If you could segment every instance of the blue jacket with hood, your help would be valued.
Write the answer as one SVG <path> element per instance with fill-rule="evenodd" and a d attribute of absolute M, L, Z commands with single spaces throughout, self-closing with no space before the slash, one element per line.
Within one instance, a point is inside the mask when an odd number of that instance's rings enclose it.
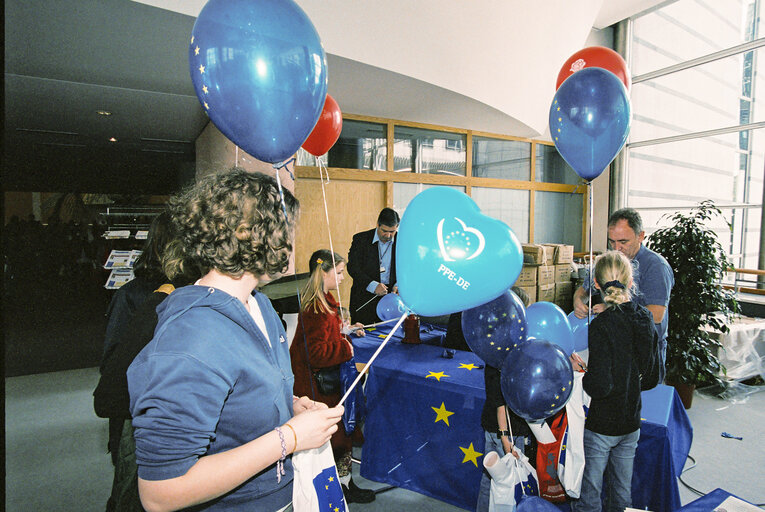
<path fill-rule="evenodd" d="M 281 322 L 266 296 L 260 293 L 254 294 L 265 320 L 268 335 L 266 339 L 243 304 L 236 298 L 218 289 L 195 285 L 177 289 L 157 307 L 158 321 L 153 340 L 139 353 L 128 369 L 128 379 L 139 477 L 145 480 L 163 480 L 181 476 L 202 456 L 226 451 L 246 443 L 267 433 L 293 416 L 293 381 L 287 339 Z M 291 502 L 293 472 L 290 458 L 284 464 L 286 475 L 277 483 L 275 463 L 230 492 L 193 510 L 253 510 L 276 511 Z"/>

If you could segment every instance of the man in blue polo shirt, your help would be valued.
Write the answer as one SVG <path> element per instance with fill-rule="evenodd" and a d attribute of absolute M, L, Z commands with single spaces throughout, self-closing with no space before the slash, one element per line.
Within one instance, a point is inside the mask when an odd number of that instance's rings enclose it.
<path fill-rule="evenodd" d="M 638 212 L 630 207 L 615 211 L 608 219 L 608 243 L 610 248 L 622 252 L 632 261 L 635 274 L 634 280 L 635 284 L 633 291 L 635 301 L 644 306 L 652 313 L 659 338 L 661 363 L 660 368 L 660 382 L 664 382 L 667 341 L 668 309 L 671 290 L 674 284 L 674 277 L 672 269 L 664 257 L 645 247 L 642 243 L 645 237 L 641 218 Z M 576 317 L 585 318 L 588 313 L 589 280 L 574 293 L 574 309 Z M 596 314 L 604 309 L 603 304 L 593 305 L 592 311 Z"/>

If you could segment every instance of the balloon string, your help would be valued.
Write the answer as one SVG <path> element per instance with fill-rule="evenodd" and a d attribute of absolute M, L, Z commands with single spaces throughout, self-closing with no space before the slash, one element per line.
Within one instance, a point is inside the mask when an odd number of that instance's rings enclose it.
<path fill-rule="evenodd" d="M 238 156 L 239 150 L 238 145 L 235 145 L 235 167 L 238 167 Z"/>
<path fill-rule="evenodd" d="M 403 322 L 408 315 L 405 312 L 399 319 L 394 328 L 389 333 L 363 368 L 358 374 L 353 382 L 340 401 L 338 405 L 342 405 L 372 364 L 383 348 L 388 342 Z"/>
<path fill-rule="evenodd" d="M 277 175 L 278 175 L 280 169 L 285 169 L 290 176 L 293 181 L 296 181 L 293 173 L 288 166 L 297 160 L 294 156 L 279 164 L 273 164 L 273 166 L 276 171 Z"/>
<path fill-rule="evenodd" d="M 512 448 L 513 452 L 515 449 L 514 438 L 512 430 L 511 422 L 509 412 L 509 407 L 505 404 L 505 412 L 510 439 L 510 443 L 513 445 Z M 517 475 L 521 486 L 522 493 L 525 497 L 526 493 L 524 487 L 522 477 L 520 470 L 520 463 L 518 458 L 513 455 L 513 460 Z"/>
<path fill-rule="evenodd" d="M 303 343 L 306 354 L 306 360 L 308 368 L 308 378 L 310 385 L 312 398 L 315 400 L 316 396 L 312 375 L 313 373 L 308 352 L 307 339 L 306 337 L 302 314 L 302 300 L 297 278 L 297 272 L 295 272 L 296 280 L 295 278 L 296 293 L 298 304 L 298 317 L 303 335 Z M 285 218 L 285 222 L 289 223 L 289 217 L 287 213 L 286 205 L 284 197 L 284 191 L 281 182 L 279 168 L 274 164 L 277 185 L 279 193 L 282 210 Z M 290 162 L 288 161 L 283 165 L 286 165 Z"/>
<path fill-rule="evenodd" d="M 325 190 L 325 182 L 322 176 L 323 171 L 327 177 L 326 183 L 329 183 L 329 176 L 328 171 L 319 157 L 315 157 L 320 173 L 320 177 L 324 209 L 326 222 L 333 268 L 334 270 L 338 264 L 335 260 L 335 254 L 332 240 L 330 222 L 328 212 L 328 208 Z M 344 323 L 345 319 L 343 311 L 339 280 L 338 277 L 337 272 L 334 272 L 336 284 L 338 303 L 340 310 L 341 319 Z"/>
<path fill-rule="evenodd" d="M 587 181 L 589 201 L 589 241 L 588 239 L 589 251 L 588 288 L 589 292 L 588 315 L 588 325 L 591 320 L 592 312 L 592 289 L 594 281 L 593 268 L 593 193 L 592 180 Z"/>

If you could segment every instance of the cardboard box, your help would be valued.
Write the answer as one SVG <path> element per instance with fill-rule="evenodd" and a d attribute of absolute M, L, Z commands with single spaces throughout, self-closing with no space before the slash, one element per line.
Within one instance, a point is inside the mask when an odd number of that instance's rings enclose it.
<path fill-rule="evenodd" d="M 524 287 L 535 288 L 537 281 L 537 267 L 531 266 L 523 266 L 522 270 L 518 278 L 515 283 L 515 286 Z"/>
<path fill-rule="evenodd" d="M 528 295 L 528 305 L 532 304 L 536 302 L 536 286 L 527 287 L 525 286 L 517 286 L 520 288 Z"/>
<path fill-rule="evenodd" d="M 524 264 L 536 265 L 553 264 L 554 250 L 547 246 L 540 244 L 522 244 L 524 259 Z"/>
<path fill-rule="evenodd" d="M 573 284 L 570 282 L 566 283 L 555 283 L 555 301 L 567 299 L 572 302 L 573 296 Z"/>
<path fill-rule="evenodd" d="M 556 265 L 566 263 L 573 263 L 573 245 L 559 244 L 543 244 L 544 246 L 552 248 L 552 257 L 553 261 L 547 264 L 554 264 Z"/>
<path fill-rule="evenodd" d="M 554 285 L 555 281 L 555 267 L 553 266 L 541 265 L 536 267 L 536 285 Z"/>
<path fill-rule="evenodd" d="M 537 302 L 554 302 L 555 298 L 555 284 L 545 284 L 539 285 L 538 283 L 536 290 L 536 298 Z"/>
<path fill-rule="evenodd" d="M 563 264 L 554 266 L 555 280 L 556 283 L 571 283 L 571 268 L 570 264 Z"/>

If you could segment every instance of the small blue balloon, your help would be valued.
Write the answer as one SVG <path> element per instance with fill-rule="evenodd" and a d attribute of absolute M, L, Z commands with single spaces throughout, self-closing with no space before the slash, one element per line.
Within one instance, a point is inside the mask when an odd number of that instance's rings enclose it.
<path fill-rule="evenodd" d="M 379 301 L 376 307 L 376 311 L 379 318 L 384 321 L 388 320 L 397 319 L 406 314 L 410 313 L 409 308 L 406 307 L 397 294 L 393 293 L 390 293 L 383 296 Z"/>
<path fill-rule="evenodd" d="M 501 390 L 507 404 L 517 415 L 531 422 L 537 422 L 554 415 L 563 408 L 570 397 L 573 380 L 573 368 L 568 356 L 556 345 L 545 340 L 537 339 L 522 344 L 510 351 L 503 362 L 501 369 Z"/>
<path fill-rule="evenodd" d="M 527 330 L 525 308 L 519 297 L 512 290 L 508 290 L 497 298 L 483 305 L 464 311 L 461 318 L 461 324 L 464 338 L 471 350 L 483 360 L 486 364 L 495 368 L 500 368 L 504 359 L 511 349 L 526 341 L 526 334 Z"/>
<path fill-rule="evenodd" d="M 559 510 L 556 506 L 540 497 L 536 496 L 524 495 L 520 500 L 516 508 L 516 512 L 559 512 Z"/>
<path fill-rule="evenodd" d="M 583 351 L 588 349 L 588 340 L 589 318 L 587 317 L 581 319 L 576 316 L 573 311 L 567 316 L 573 335 L 574 346 L 574 351 L 578 352 Z"/>
<path fill-rule="evenodd" d="M 521 245 L 512 230 L 502 221 L 483 215 L 474 201 L 464 193 L 445 187 L 433 187 L 418 194 L 407 206 L 400 223 L 396 245 L 396 270 L 399 292 L 404 303 L 421 316 L 439 316 L 479 306 L 499 296 L 512 286 L 520 274 L 523 262 Z"/>
<path fill-rule="evenodd" d="M 611 72 L 603 68 L 591 67 L 576 72 L 566 79 L 556 92 L 549 113 L 549 125 L 555 146 L 560 154 L 579 176 L 589 181 L 600 175 L 623 147 L 627 139 L 631 120 L 631 106 L 627 91 L 621 80 Z"/>
<path fill-rule="evenodd" d="M 574 341 L 572 332 L 567 317 L 561 308 L 555 304 L 543 301 L 532 304 L 528 307 L 526 316 L 528 327 L 528 337 L 547 340 L 561 347 L 568 356 L 574 351 Z"/>
<path fill-rule="evenodd" d="M 307 15 L 293 0 L 209 0 L 200 13 L 193 27 L 189 49 L 190 74 L 196 94 L 213 123 L 225 136 L 255 158 L 270 163 L 282 162 L 295 153 L 310 134 L 322 111 L 326 96 L 328 83 L 326 57 L 317 32 Z"/>

